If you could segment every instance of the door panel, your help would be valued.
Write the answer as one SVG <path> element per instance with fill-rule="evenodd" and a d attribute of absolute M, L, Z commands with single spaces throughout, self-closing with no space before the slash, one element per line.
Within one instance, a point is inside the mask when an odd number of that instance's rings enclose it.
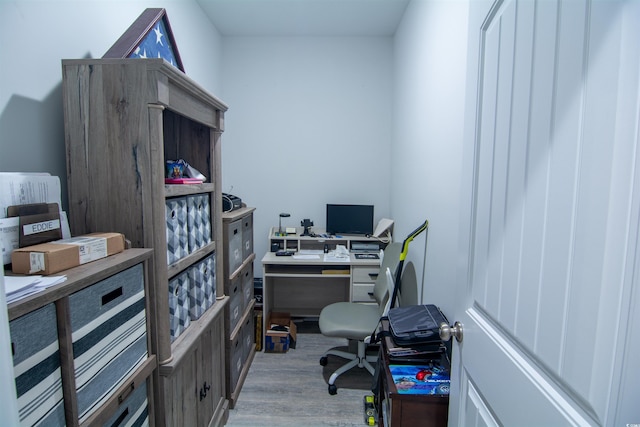
<path fill-rule="evenodd" d="M 454 347 L 451 425 L 606 425 L 615 418 L 619 381 L 624 364 L 627 321 L 634 309 L 628 297 L 638 280 L 633 274 L 638 247 L 638 104 L 638 42 L 640 29 L 630 13 L 639 11 L 634 1 L 523 1 L 507 0 L 499 2 L 479 1 L 470 4 L 469 73 L 465 169 L 469 187 L 463 190 L 463 204 L 469 211 L 462 219 L 464 266 L 461 270 L 464 290 L 455 320 L 462 320 L 465 330 L 464 343 Z"/>

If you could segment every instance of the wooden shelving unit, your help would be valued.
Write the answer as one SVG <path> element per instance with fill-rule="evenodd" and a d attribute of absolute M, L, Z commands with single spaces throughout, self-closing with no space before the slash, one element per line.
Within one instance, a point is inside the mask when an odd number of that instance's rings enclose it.
<path fill-rule="evenodd" d="M 221 135 L 224 129 L 224 116 L 227 106 L 179 70 L 161 59 L 88 59 L 84 60 L 63 60 L 63 92 L 68 174 L 69 211 L 72 235 L 101 230 L 117 231 L 124 234 L 133 247 L 155 248 L 150 275 L 153 324 L 153 347 L 158 357 L 157 384 L 153 391 L 157 404 L 156 424 L 161 425 L 223 425 L 228 415 L 225 381 L 224 309 L 228 301 L 221 279 L 222 263 Z M 183 159 L 207 177 L 205 183 L 192 185 L 164 185 L 166 161 Z M 197 296 L 200 287 L 206 296 Z M 192 212 L 197 219 L 192 228 Z M 184 286 L 188 288 L 188 297 L 183 294 Z M 197 236 L 192 244 L 192 231 Z"/>

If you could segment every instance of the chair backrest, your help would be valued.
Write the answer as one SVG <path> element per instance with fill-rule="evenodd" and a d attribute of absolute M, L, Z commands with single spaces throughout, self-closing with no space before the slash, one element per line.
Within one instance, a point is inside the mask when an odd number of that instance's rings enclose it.
<path fill-rule="evenodd" d="M 393 274 L 391 272 L 390 268 L 387 268 L 385 274 L 386 272 L 387 292 L 388 290 L 387 298 L 382 311 L 380 315 L 386 317 L 391 307 L 391 299 L 390 297 L 392 294 L 395 286 Z"/>
<path fill-rule="evenodd" d="M 394 277 L 399 263 L 400 254 L 402 249 L 402 243 L 398 242 L 388 244 L 383 253 L 383 257 L 379 273 L 375 282 L 373 291 L 374 297 L 380 308 L 381 313 L 382 312 L 389 296 L 386 270 L 388 268 Z"/>
<path fill-rule="evenodd" d="M 398 296 L 397 306 L 419 305 L 418 296 L 418 284 L 414 263 L 410 261 L 404 264 Z"/>

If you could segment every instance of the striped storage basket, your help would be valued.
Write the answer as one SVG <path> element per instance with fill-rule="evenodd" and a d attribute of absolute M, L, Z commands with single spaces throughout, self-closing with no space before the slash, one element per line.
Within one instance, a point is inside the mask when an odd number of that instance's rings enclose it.
<path fill-rule="evenodd" d="M 108 399 L 148 357 L 143 265 L 138 264 L 73 294 L 69 298 L 74 363 L 79 415 L 81 422 Z"/>
<path fill-rule="evenodd" d="M 142 382 L 139 387 L 134 390 L 132 394 L 127 397 L 115 413 L 104 425 L 107 426 L 133 426 L 137 427 L 148 426 L 149 424 L 147 382 Z"/>
<path fill-rule="evenodd" d="M 49 304 L 9 322 L 11 343 L 20 422 L 23 426 L 39 425 L 44 426 L 56 426 L 65 425 L 57 326 L 55 308 L 53 304 Z"/>

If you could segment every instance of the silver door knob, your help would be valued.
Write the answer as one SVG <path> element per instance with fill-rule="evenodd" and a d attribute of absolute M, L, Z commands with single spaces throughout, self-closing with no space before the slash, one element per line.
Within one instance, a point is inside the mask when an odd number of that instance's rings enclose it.
<path fill-rule="evenodd" d="M 453 335 L 458 342 L 462 342 L 463 338 L 463 325 L 458 321 L 456 321 L 453 326 L 449 326 L 444 322 L 440 324 L 439 333 L 440 338 L 444 341 L 449 341 Z"/>

